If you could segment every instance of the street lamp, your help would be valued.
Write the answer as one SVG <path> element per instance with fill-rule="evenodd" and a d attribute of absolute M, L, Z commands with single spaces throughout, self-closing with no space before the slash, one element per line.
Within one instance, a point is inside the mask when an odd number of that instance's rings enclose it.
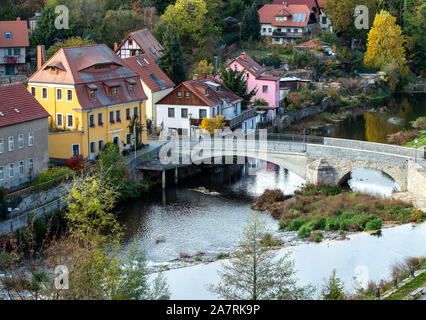
<path fill-rule="evenodd" d="M 415 163 L 417 163 L 417 149 L 418 139 L 416 138 L 414 139 L 415 145 Z"/>

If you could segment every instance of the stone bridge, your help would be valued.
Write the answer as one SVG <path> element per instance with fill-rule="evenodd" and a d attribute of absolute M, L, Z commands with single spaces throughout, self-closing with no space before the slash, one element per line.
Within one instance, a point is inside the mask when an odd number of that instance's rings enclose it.
<path fill-rule="evenodd" d="M 287 169 L 305 179 L 307 183 L 335 185 L 343 183 L 353 170 L 361 168 L 373 168 L 381 171 L 393 178 L 402 191 L 409 191 L 420 195 L 426 198 L 426 170 L 425 152 L 418 150 L 416 155 L 416 149 L 391 145 L 353 140 L 324 137 L 308 137 L 298 136 L 292 139 L 290 135 L 268 135 L 268 140 L 260 145 L 258 141 L 250 145 L 250 143 L 244 144 L 237 148 L 237 143 L 235 139 L 233 145 L 214 140 L 208 142 L 213 144 L 210 148 L 202 142 L 198 144 L 193 142 L 186 145 L 181 143 L 180 156 L 193 160 L 213 163 L 213 153 L 216 143 L 223 143 L 221 154 L 225 156 L 245 156 L 270 162 Z"/>

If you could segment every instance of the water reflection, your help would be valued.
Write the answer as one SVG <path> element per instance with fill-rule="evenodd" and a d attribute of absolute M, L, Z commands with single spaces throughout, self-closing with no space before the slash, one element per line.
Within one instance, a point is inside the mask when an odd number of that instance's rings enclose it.
<path fill-rule="evenodd" d="M 391 197 L 393 190 L 399 191 L 401 190 L 397 183 L 388 175 L 381 171 L 376 169 L 368 168 L 360 168 L 352 171 L 350 179 L 348 181 L 351 190 L 386 197 Z"/>

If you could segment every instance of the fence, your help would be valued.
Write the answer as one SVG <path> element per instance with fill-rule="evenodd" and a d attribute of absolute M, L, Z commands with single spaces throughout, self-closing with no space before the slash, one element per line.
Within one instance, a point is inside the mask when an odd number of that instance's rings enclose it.
<path fill-rule="evenodd" d="M 421 269 L 426 268 L 426 261 L 423 261 L 423 262 L 400 274 L 392 280 L 380 285 L 372 292 L 360 298 L 362 300 L 371 300 L 376 299 L 380 300 L 381 297 L 384 293 L 393 288 L 398 288 L 398 285 L 405 279 L 409 277 L 413 277 L 414 279 L 414 274 L 416 270 L 420 270 Z"/>

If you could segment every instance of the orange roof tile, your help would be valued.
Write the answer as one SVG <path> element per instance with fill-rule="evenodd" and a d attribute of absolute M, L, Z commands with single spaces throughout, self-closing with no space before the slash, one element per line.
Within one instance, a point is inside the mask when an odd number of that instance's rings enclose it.
<path fill-rule="evenodd" d="M 266 24 L 270 24 L 274 26 L 305 26 L 308 24 L 310 16 L 310 9 L 305 5 L 290 5 L 274 4 L 266 4 L 258 11 L 259 15 L 260 23 Z M 294 21 L 295 14 L 305 14 L 305 19 L 302 21 Z M 277 21 L 275 16 L 283 16 L 288 17 L 286 21 Z"/>
<path fill-rule="evenodd" d="M 0 21 L 0 47 L 29 47 L 29 43 L 27 21 L 19 20 L 13 21 Z M 6 33 L 11 32 L 11 38 L 9 39 L 6 38 Z"/>

